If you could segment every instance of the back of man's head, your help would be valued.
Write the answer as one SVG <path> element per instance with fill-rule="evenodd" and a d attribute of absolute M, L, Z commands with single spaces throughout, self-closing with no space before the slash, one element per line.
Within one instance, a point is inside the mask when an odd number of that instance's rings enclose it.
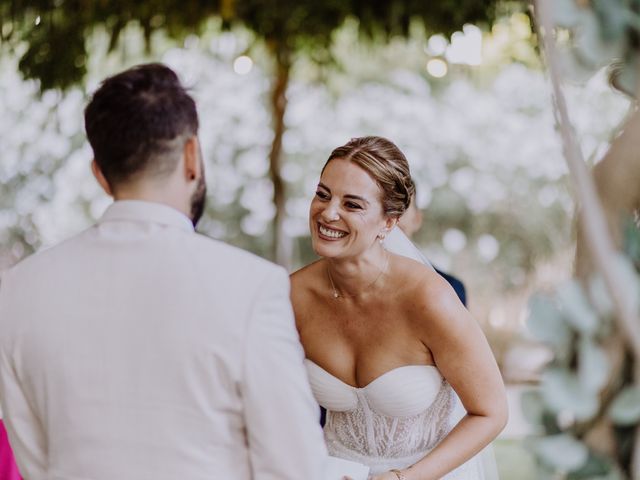
<path fill-rule="evenodd" d="M 198 118 L 195 103 L 172 70 L 164 65 L 155 63 L 137 66 L 106 79 L 95 93 L 85 110 L 85 126 L 88 139 L 93 149 L 95 162 L 112 189 L 141 178 L 161 177 L 174 171 L 181 157 L 185 142 L 198 132 Z"/>

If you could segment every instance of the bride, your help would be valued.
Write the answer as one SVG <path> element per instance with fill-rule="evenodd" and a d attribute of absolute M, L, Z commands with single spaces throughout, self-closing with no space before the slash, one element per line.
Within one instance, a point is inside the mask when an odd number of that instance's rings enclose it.
<path fill-rule="evenodd" d="M 312 388 L 318 402 L 328 410 L 325 437 L 330 455 L 367 464 L 374 480 L 480 480 L 486 478 L 478 453 L 495 438 L 505 425 L 508 416 L 503 382 L 487 341 L 477 323 L 459 301 L 451 287 L 430 267 L 406 256 L 394 254 L 385 245 L 385 237 L 393 230 L 393 236 L 401 235 L 394 227 L 410 202 L 414 189 L 406 158 L 392 142 L 380 137 L 365 137 L 354 139 L 333 151 L 323 168 L 309 215 L 313 250 L 322 258 L 292 274 L 292 300 Z M 456 425 L 454 411 L 458 396 L 466 412 Z"/>

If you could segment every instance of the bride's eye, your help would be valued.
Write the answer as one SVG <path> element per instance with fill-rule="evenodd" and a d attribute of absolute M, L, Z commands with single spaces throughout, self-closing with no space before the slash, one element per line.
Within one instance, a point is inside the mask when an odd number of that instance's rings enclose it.
<path fill-rule="evenodd" d="M 320 198 L 318 199 L 326 200 L 329 198 L 329 194 L 326 193 L 326 192 L 319 190 L 317 191 L 316 192 L 316 197 Z"/>
<path fill-rule="evenodd" d="M 363 208 L 359 204 L 352 202 L 346 202 L 345 205 L 347 208 L 352 209 L 358 210 Z"/>

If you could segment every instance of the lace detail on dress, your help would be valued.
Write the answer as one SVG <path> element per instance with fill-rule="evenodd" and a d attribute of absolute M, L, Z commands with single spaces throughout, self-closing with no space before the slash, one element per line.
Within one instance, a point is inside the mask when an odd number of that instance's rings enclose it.
<path fill-rule="evenodd" d="M 325 436 L 330 454 L 342 457 L 349 451 L 359 457 L 363 456 L 383 459 L 412 457 L 416 455 L 424 455 L 433 448 L 448 434 L 452 427 L 450 420 L 454 404 L 454 392 L 444 378 L 434 402 L 423 412 L 417 415 L 402 417 L 390 417 L 374 412 L 369 405 L 365 392 L 357 390 L 357 407 L 353 410 L 341 412 L 329 411 L 325 428 Z"/>

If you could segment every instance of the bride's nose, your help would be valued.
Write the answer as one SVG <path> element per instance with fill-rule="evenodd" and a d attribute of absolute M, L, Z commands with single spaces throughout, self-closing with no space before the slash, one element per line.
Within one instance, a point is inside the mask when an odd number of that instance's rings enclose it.
<path fill-rule="evenodd" d="M 329 202 L 322 211 L 321 214 L 323 221 L 328 222 L 333 222 L 339 220 L 340 217 L 338 211 L 338 205 L 333 202 Z"/>

